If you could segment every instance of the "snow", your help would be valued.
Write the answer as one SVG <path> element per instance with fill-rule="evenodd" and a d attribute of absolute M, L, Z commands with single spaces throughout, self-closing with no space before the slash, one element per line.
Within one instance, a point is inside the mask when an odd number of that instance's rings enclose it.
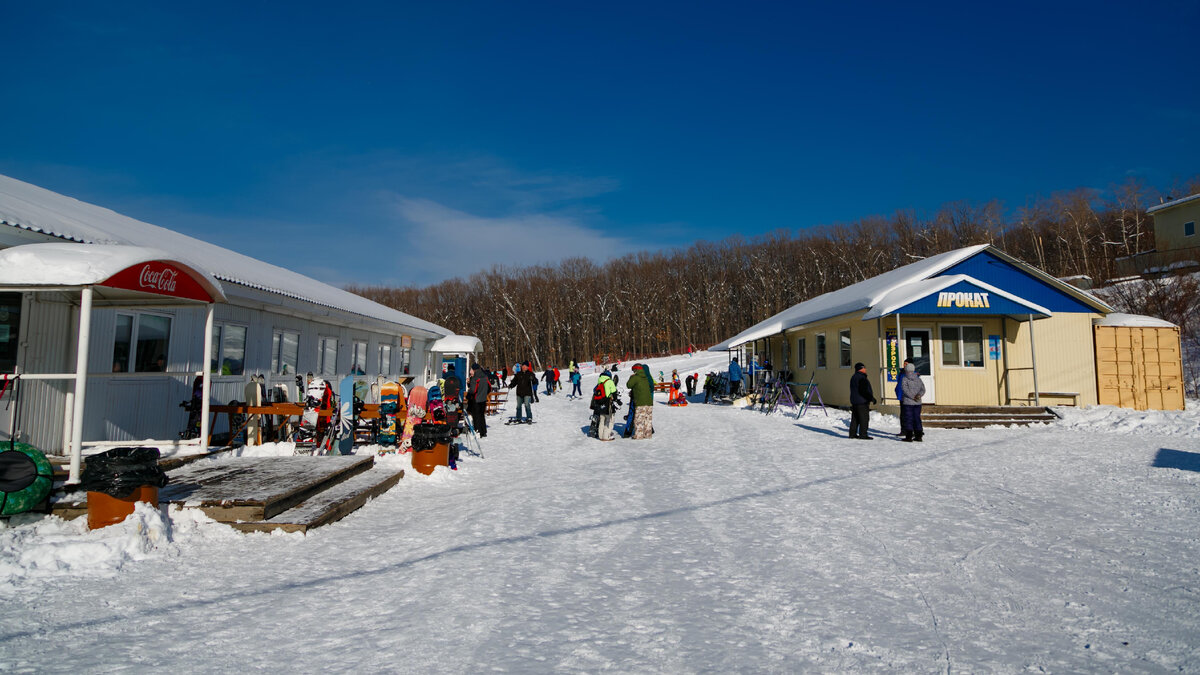
<path fill-rule="evenodd" d="M 125 523 L 94 532 L 52 517 L 18 516 L 0 530 L 0 671 L 89 672 L 108 670 L 413 672 L 793 672 L 1200 671 L 1200 417 L 1196 400 L 1183 412 L 1058 408 L 1062 422 L 1034 427 L 927 431 L 926 443 L 899 443 L 895 418 L 872 414 L 873 442 L 846 439 L 847 412 L 811 412 L 803 418 L 716 405 L 655 406 L 655 439 L 604 443 L 584 437 L 587 404 L 558 394 L 534 404 L 535 425 L 504 426 L 491 417 L 482 459 L 467 457 L 456 472 L 440 467 L 429 478 L 410 471 L 397 486 L 338 523 L 301 534 L 239 534 L 191 509 L 140 509 Z M 724 354 L 650 360 L 651 372 L 704 373 L 724 366 Z M 243 454 L 290 454 L 291 445 L 246 449 Z M 380 458 L 388 467 L 408 467 L 407 454 Z"/>
<path fill-rule="evenodd" d="M 709 348 L 711 352 L 722 352 L 746 343 L 776 335 L 791 329 L 858 310 L 870 310 L 884 303 L 893 310 L 930 293 L 933 287 L 929 282 L 941 272 L 986 250 L 1004 259 L 1068 293 L 1087 298 L 1100 309 L 1111 311 L 1111 307 L 1096 298 L 1008 255 L 988 244 L 979 244 L 942 253 L 796 304 L 724 341 Z M 1010 299 L 1049 314 L 1044 308 L 1001 291 L 993 289 Z M 964 275 L 960 280 L 979 285 L 984 283 Z M 863 319 L 873 318 L 886 312 L 870 312 Z"/>
<path fill-rule="evenodd" d="M 155 248 L 135 246 L 102 244 L 96 245 L 57 243 L 40 243 L 23 245 L 0 250 L 0 285 L 33 286 L 48 285 L 65 286 L 97 284 L 134 265 L 157 260 L 178 262 L 189 269 L 208 293 L 219 301 L 225 300 L 220 283 L 206 272 L 186 259 Z"/>
<path fill-rule="evenodd" d="M 1177 327 L 1173 323 L 1153 317 L 1142 315 L 1122 313 L 1112 313 L 1100 319 L 1094 319 L 1092 324 L 1104 326 L 1137 327 L 1155 327 L 1170 328 Z"/>
<path fill-rule="evenodd" d="M 447 329 L 297 273 L 174 231 L 125 216 L 102 207 L 77 200 L 0 174 L 0 223 L 80 243 L 152 246 L 168 252 L 172 259 L 180 257 L 193 261 L 204 271 L 223 281 L 389 322 L 442 337 L 452 333 Z M 226 286 L 225 291 L 230 294 L 235 290 Z"/>

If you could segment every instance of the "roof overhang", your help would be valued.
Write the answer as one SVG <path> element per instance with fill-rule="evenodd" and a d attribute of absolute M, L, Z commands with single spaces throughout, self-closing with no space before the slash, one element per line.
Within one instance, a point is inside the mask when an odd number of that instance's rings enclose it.
<path fill-rule="evenodd" d="M 482 343 L 477 337 L 460 335 L 449 335 L 433 342 L 429 347 L 429 351 L 445 354 L 470 354 L 477 353 L 482 351 Z"/>
<path fill-rule="evenodd" d="M 894 289 L 882 297 L 861 319 L 868 320 L 895 314 L 947 315 L 1001 315 L 1023 318 L 1033 315 L 1038 318 L 1050 317 L 1052 313 L 1044 307 L 967 275 L 958 274 L 935 277 L 907 284 Z"/>
<path fill-rule="evenodd" d="M 196 265 L 159 249 L 138 246 L 61 243 L 36 243 L 0 250 L 0 290 L 68 290 L 92 287 L 96 304 L 181 304 L 227 302 L 220 283 L 209 273 Z"/>

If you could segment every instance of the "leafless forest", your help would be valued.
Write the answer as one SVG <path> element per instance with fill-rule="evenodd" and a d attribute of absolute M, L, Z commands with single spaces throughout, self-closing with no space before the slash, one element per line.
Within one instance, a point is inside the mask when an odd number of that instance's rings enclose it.
<path fill-rule="evenodd" d="M 485 363 L 509 363 L 530 358 L 538 368 L 578 360 L 623 358 L 626 354 L 652 355 L 712 345 L 798 302 L 834 290 L 931 255 L 967 245 L 989 243 L 1056 276 L 1087 275 L 1099 286 L 1117 277 L 1116 259 L 1154 248 L 1153 224 L 1144 209 L 1158 202 L 1159 194 L 1133 181 L 1099 193 L 1085 188 L 1056 195 L 1011 212 L 998 203 L 949 203 L 927 218 L 910 211 L 818 228 L 779 230 L 749 239 L 735 236 L 719 242 L 700 241 L 684 249 L 632 254 L 600 264 L 584 258 L 569 258 L 554 266 L 500 268 L 423 288 L 351 287 L 347 290 L 483 340 Z M 1147 298 L 1121 296 L 1122 310 L 1155 315 L 1186 326 L 1197 312 L 1196 294 L 1159 293 Z M 1176 195 L 1200 191 L 1199 177 L 1183 188 Z"/>

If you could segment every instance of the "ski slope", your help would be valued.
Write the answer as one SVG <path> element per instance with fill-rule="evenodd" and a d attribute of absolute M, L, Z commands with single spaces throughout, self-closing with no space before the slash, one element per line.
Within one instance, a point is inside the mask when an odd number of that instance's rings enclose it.
<path fill-rule="evenodd" d="M 1024 429 L 928 430 L 924 444 L 898 442 L 895 418 L 872 417 L 873 442 L 848 440 L 846 412 L 811 413 L 802 418 L 719 406 L 655 407 L 653 440 L 603 443 L 585 437 L 587 403 L 542 395 L 532 426 L 504 426 L 492 417 L 482 459 L 466 458 L 456 473 L 441 468 L 428 478 L 411 471 L 399 485 L 338 523 L 301 535 L 239 534 L 187 508 L 165 515 L 145 507 L 121 525 L 94 532 L 54 518 L 18 517 L 0 530 L 0 668 L 4 672 L 101 672 L 125 670 L 455 673 L 498 672 L 829 672 L 1200 671 L 1200 420 L 1194 400 L 1184 414 L 1107 409 L 1069 410 L 1059 424 Z M 650 361 L 653 371 L 705 372 L 725 363 L 723 355 Z M 380 460 L 404 466 L 405 456 Z M 269 445 L 258 453 L 289 451 Z"/>

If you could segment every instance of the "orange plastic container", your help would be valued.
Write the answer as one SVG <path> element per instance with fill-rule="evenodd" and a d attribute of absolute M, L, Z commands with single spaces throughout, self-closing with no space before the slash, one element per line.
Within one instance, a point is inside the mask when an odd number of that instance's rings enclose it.
<path fill-rule="evenodd" d="M 436 466 L 449 466 L 449 443 L 437 443 L 431 449 L 425 450 L 414 450 L 412 460 L 413 469 L 425 475 L 430 475 Z"/>
<path fill-rule="evenodd" d="M 87 495 L 87 513 L 89 529 L 97 529 L 122 522 L 126 517 L 134 512 L 134 506 L 136 502 L 146 502 L 158 509 L 158 488 L 153 486 L 142 486 L 134 489 L 130 495 L 124 498 L 115 498 L 105 493 L 89 491 Z"/>

